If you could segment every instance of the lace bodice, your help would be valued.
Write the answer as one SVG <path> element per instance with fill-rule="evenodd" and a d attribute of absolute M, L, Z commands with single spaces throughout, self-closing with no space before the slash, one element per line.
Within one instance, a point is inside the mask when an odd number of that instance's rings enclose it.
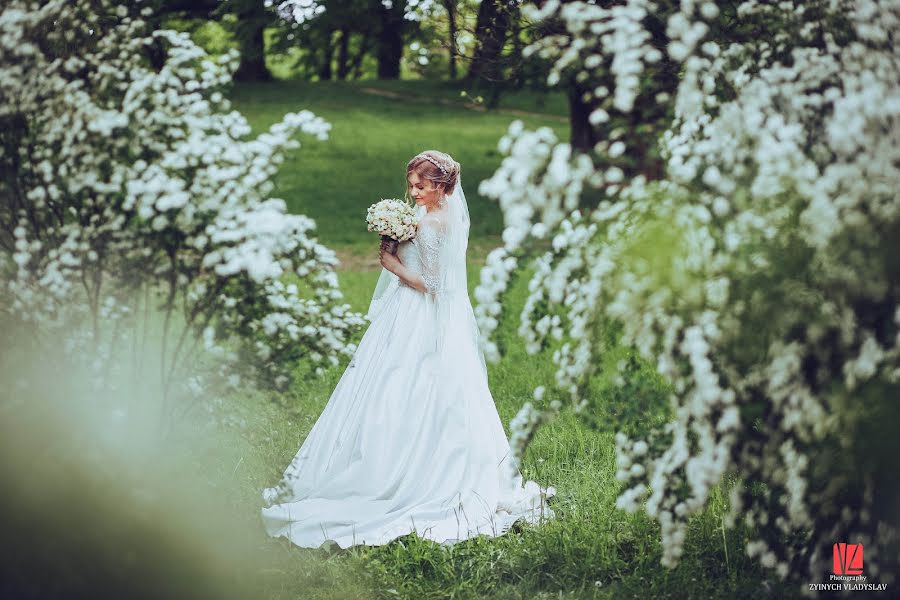
<path fill-rule="evenodd" d="M 440 249 L 443 238 L 443 233 L 440 222 L 433 220 L 423 220 L 419 227 L 417 236 L 412 241 L 400 243 L 398 250 L 398 256 L 403 264 L 411 271 L 421 276 L 429 294 L 435 294 L 439 292 L 441 278 L 440 269 Z"/>

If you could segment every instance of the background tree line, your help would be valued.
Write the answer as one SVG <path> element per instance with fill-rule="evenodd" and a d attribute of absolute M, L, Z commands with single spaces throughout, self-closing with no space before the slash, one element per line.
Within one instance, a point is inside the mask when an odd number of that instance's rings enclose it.
<path fill-rule="evenodd" d="M 429 62 L 438 62 L 442 72 L 431 69 L 418 71 L 422 75 L 500 83 L 514 73 L 517 58 L 530 32 L 520 13 L 518 0 L 462 1 L 403 0 L 398 2 L 383 0 L 306 0 L 279 3 L 260 0 L 157 0 L 156 20 L 183 19 L 196 28 L 210 21 L 217 21 L 232 35 L 241 55 L 241 65 L 235 79 L 253 81 L 270 80 L 273 76 L 265 60 L 267 55 L 286 53 L 293 48 L 301 50 L 294 75 L 319 80 L 369 78 L 396 79 L 401 77 L 404 52 L 413 63 L 418 58 L 408 47 L 416 41 L 429 48 Z M 304 19 L 289 12 L 294 7 L 321 7 L 317 15 L 313 9 Z"/>
<path fill-rule="evenodd" d="M 279 3 L 260 0 L 157 0 L 155 19 L 160 23 L 196 32 L 214 23 L 225 29 L 240 54 L 240 65 L 235 77 L 237 81 L 269 81 L 275 77 L 271 64 L 274 60 L 284 67 L 279 74 L 311 81 L 376 79 L 387 80 L 424 78 L 457 82 L 473 97 L 481 97 L 487 108 L 496 108 L 504 92 L 523 89 L 548 92 L 547 78 L 552 61 L 537 55 L 523 56 L 524 48 L 540 38 L 566 34 L 561 21 L 550 19 L 535 24 L 522 14 L 522 0 L 294 0 Z M 571 143 L 577 148 L 589 152 L 598 140 L 597 129 L 587 120 L 594 107 L 584 99 L 584 84 L 573 77 L 555 86 L 567 94 L 570 107 Z"/>

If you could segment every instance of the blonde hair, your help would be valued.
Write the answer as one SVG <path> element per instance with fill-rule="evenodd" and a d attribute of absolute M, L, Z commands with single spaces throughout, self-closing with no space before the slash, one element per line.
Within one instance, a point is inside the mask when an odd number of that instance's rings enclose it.
<path fill-rule="evenodd" d="M 408 163 L 406 173 L 407 177 L 406 194 L 408 200 L 409 190 L 408 178 L 413 171 L 423 178 L 429 180 L 436 186 L 441 186 L 443 194 L 448 195 L 454 190 L 462 167 L 448 154 L 434 150 L 426 150 L 413 157 Z"/>

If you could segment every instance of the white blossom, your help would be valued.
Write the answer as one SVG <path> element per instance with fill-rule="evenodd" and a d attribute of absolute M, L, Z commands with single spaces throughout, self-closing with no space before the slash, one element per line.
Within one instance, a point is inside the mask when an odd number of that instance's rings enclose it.
<path fill-rule="evenodd" d="M 499 143 L 504 161 L 478 191 L 498 200 L 504 215 L 503 247 L 489 257 L 476 292 L 476 313 L 491 360 L 500 357 L 491 338 L 502 313 L 502 298 L 514 270 L 533 269 L 518 331 L 528 352 L 540 350 L 551 335 L 558 340 L 551 357 L 558 368 L 552 381 L 541 382 L 541 394 L 568 394 L 579 415 L 587 404 L 583 397 L 607 349 L 600 324 L 611 320 L 622 326 L 620 344 L 630 347 L 670 383 L 673 418 L 652 441 L 616 436 L 616 477 L 623 485 L 616 506 L 631 512 L 642 508 L 661 523 L 663 565 L 674 566 L 680 558 L 689 519 L 704 509 L 712 491 L 729 471 L 778 491 L 781 503 L 738 486 L 730 499 L 729 525 L 740 513 L 760 537 L 804 540 L 770 547 L 763 539 L 750 540 L 745 551 L 784 578 L 784 566 L 802 557 L 808 573 L 825 572 L 819 551 L 838 539 L 876 531 L 872 494 L 850 484 L 856 472 L 827 489 L 810 483 L 810 470 L 821 458 L 811 448 L 861 443 L 847 437 L 870 412 L 864 401 L 881 407 L 900 382 L 900 313 L 895 272 L 886 260 L 900 216 L 900 51 L 890 40 L 900 21 L 900 5 L 890 0 L 837 0 L 810 10 L 805 2 L 742 2 L 737 8 L 738 19 L 769 31 L 767 36 L 736 41 L 709 23 L 721 17 L 717 3 L 687 0 L 673 3 L 626 2 L 609 7 L 579 2 L 522 8 L 530 19 L 560 18 L 567 30 L 533 43 L 528 53 L 554 60 L 549 84 L 570 76 L 590 91 L 590 124 L 604 132 L 611 111 L 631 114 L 640 82 L 651 80 L 658 57 L 645 26 L 649 18 L 665 25 L 668 58 L 682 69 L 675 90 L 649 94 L 648 101 L 672 104 L 674 115 L 658 141 L 666 172 L 656 181 L 629 175 L 617 161 L 633 152 L 630 139 L 613 130 L 595 146 L 596 156 L 575 152 L 546 130 L 529 131 L 516 121 Z M 822 515 L 851 496 L 865 512 L 867 524 L 850 513 L 835 518 L 834 530 L 821 530 Z M 533 257 L 532 237 L 551 241 L 548 251 Z M 578 210 L 580 195 L 592 197 L 594 209 Z M 871 475 L 870 465 L 853 466 Z M 620 372 L 611 381 L 627 382 Z"/>

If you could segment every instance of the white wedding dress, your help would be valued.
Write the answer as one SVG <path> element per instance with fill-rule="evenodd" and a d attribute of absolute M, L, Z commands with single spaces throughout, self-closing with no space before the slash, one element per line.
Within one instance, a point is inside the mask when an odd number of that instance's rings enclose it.
<path fill-rule="evenodd" d="M 401 283 L 395 276 L 369 314 L 372 321 L 322 413 L 289 466 L 279 486 L 262 491 L 268 506 L 261 511 L 268 535 L 285 537 L 298 546 L 316 548 L 330 539 L 342 548 L 357 545 L 381 545 L 409 533 L 441 543 L 454 543 L 478 535 L 499 536 L 520 519 L 532 524 L 555 517 L 546 500 L 556 494 L 553 487 L 543 488 L 533 481 L 524 482 L 512 458 L 509 444 L 489 390 L 483 357 L 477 346 L 477 329 L 467 293 L 463 299 L 458 285 L 452 302 L 440 293 L 443 252 L 448 224 L 429 217 L 422 219 L 416 239 L 400 244 L 398 256 L 407 268 L 422 275 L 429 291 L 424 293 Z"/>

